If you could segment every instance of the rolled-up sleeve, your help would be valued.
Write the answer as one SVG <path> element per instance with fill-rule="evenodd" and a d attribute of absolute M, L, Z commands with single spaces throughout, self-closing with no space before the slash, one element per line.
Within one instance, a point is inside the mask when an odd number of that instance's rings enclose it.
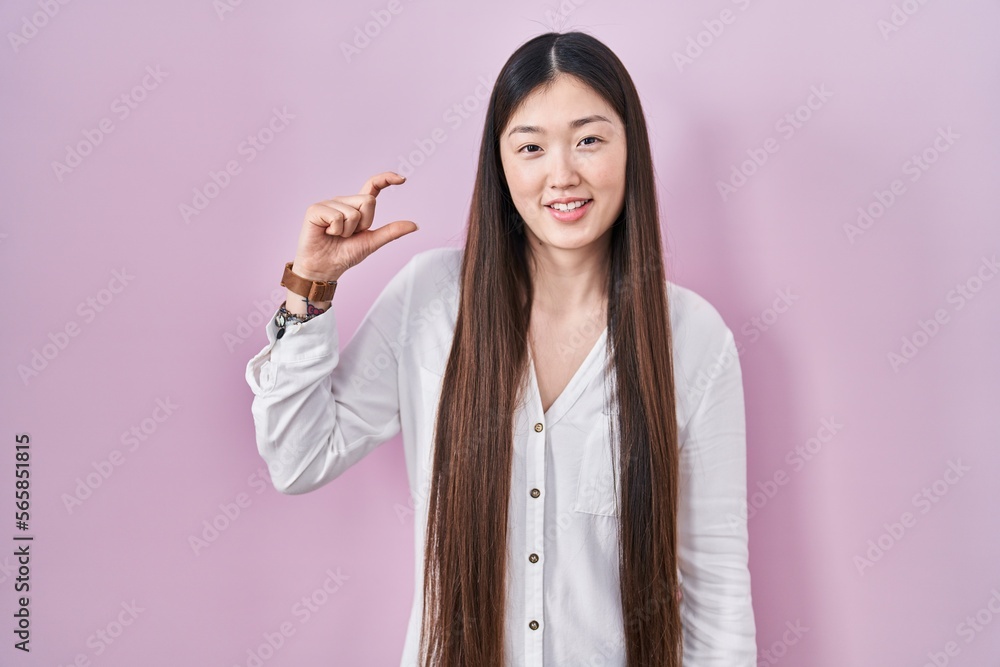
<path fill-rule="evenodd" d="M 684 629 L 684 667 L 753 667 L 756 663 L 756 638 L 748 562 L 748 535 L 746 517 L 746 437 L 743 387 L 739 356 L 732 332 L 727 327 L 722 342 L 709 357 L 711 365 L 700 376 L 708 379 L 688 422 L 681 430 L 681 477 L 678 513 L 678 552 L 683 594 L 681 612 Z"/>
<path fill-rule="evenodd" d="M 350 342 L 340 351 L 335 300 L 328 311 L 308 321 L 289 324 L 280 340 L 273 316 L 266 325 L 268 344 L 247 363 L 245 377 L 254 395 L 251 408 L 259 454 L 267 464 L 274 487 L 284 494 L 302 494 L 328 483 L 400 431 L 399 389 L 399 363 L 415 259 L 411 259 L 388 283 L 364 317 Z"/>

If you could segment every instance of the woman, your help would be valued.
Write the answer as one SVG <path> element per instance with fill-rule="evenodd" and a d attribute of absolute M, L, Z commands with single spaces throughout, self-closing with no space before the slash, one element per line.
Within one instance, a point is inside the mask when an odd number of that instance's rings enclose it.
<path fill-rule="evenodd" d="M 405 179 L 389 171 L 372 177 L 358 195 L 335 197 L 308 208 L 295 258 L 284 274 L 289 298 L 266 328 L 270 343 L 247 364 L 259 450 L 279 491 L 301 494 L 327 483 L 401 430 L 416 515 L 417 586 L 401 665 L 569 665 L 752 666 L 756 657 L 745 517 L 745 421 L 740 367 L 732 332 L 707 300 L 665 278 L 652 159 L 640 100 L 626 70 L 609 48 L 587 34 L 571 32 L 539 35 L 516 50 L 498 76 L 488 106 L 465 247 L 421 251 L 391 279 L 341 352 L 330 298 L 341 275 L 380 247 L 418 228 L 406 219 L 371 229 L 377 194 Z"/>

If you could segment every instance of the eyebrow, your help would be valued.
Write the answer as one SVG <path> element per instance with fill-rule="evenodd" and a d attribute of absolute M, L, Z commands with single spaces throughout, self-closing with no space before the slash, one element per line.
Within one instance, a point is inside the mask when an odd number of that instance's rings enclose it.
<path fill-rule="evenodd" d="M 598 114 L 594 114 L 589 116 L 574 120 L 569 123 L 570 129 L 575 129 L 587 124 L 597 122 L 605 122 L 612 123 L 609 119 L 602 115 Z M 543 134 L 544 130 L 540 126 L 523 125 L 519 125 L 512 128 L 508 134 L 508 138 L 516 133 Z"/>

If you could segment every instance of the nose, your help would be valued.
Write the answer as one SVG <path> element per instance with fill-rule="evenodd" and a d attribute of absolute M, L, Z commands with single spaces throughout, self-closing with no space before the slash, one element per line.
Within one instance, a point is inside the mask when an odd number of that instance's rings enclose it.
<path fill-rule="evenodd" d="M 551 189 L 556 191 L 569 189 L 579 184 L 580 180 L 578 168 L 574 156 L 569 151 L 560 151 L 553 155 L 549 177 L 549 184 Z"/>

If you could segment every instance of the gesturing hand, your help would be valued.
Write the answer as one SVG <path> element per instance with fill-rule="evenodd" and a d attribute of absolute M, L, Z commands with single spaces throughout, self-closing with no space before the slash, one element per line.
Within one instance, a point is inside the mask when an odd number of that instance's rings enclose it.
<path fill-rule="evenodd" d="M 297 251 L 293 264 L 294 272 L 306 279 L 327 281 L 336 280 L 348 269 L 358 264 L 376 250 L 389 242 L 418 229 L 414 221 L 398 220 L 371 230 L 376 204 L 376 198 L 380 191 L 392 185 L 402 184 L 406 178 L 393 172 L 382 172 L 368 179 L 357 195 L 339 196 L 313 204 L 308 208 L 300 234 Z"/>

